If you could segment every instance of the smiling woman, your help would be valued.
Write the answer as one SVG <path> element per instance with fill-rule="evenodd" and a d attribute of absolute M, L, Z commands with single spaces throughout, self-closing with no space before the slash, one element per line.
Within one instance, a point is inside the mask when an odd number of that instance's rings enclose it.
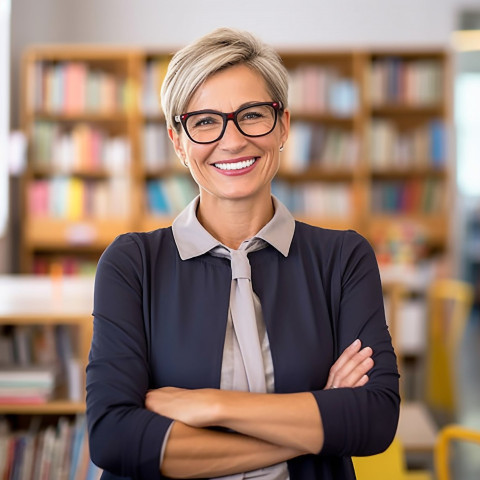
<path fill-rule="evenodd" d="M 173 148 L 198 185 L 199 194 L 169 227 L 146 233 L 132 233 L 118 237 L 100 258 L 95 281 L 94 331 L 87 375 L 87 408 L 91 457 L 104 471 L 104 479 L 210 478 L 225 476 L 236 480 L 260 477 L 265 480 L 355 479 L 351 457 L 383 451 L 391 442 L 397 426 L 399 402 L 396 360 L 385 320 L 381 284 L 374 253 L 364 238 L 352 231 L 326 230 L 295 221 L 286 207 L 271 194 L 271 183 L 277 172 L 290 126 L 287 73 L 276 52 L 249 33 L 221 28 L 179 51 L 172 59 L 162 89 L 162 103 Z"/>

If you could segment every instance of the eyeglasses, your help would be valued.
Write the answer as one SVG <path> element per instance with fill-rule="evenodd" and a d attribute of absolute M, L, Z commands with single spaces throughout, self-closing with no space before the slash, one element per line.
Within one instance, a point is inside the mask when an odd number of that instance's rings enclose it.
<path fill-rule="evenodd" d="M 194 142 L 200 144 L 206 144 L 213 143 L 221 139 L 225 132 L 228 120 L 232 120 L 240 132 L 247 137 L 259 137 L 264 136 L 272 132 L 276 125 L 278 113 L 283 108 L 281 102 L 260 102 L 248 105 L 230 113 L 224 113 L 213 110 L 204 110 L 186 113 L 175 116 L 175 121 L 181 123 L 188 137 Z"/>

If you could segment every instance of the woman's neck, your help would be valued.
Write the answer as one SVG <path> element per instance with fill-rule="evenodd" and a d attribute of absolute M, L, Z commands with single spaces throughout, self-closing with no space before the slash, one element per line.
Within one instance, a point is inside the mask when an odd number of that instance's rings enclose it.
<path fill-rule="evenodd" d="M 197 218 L 204 228 L 215 238 L 228 247 L 234 249 L 238 249 L 243 241 L 254 236 L 262 228 L 270 221 L 274 213 L 274 209 L 273 202 L 270 195 L 261 199 L 228 200 L 208 197 L 208 195 L 201 195 L 200 201 L 197 210 Z"/>

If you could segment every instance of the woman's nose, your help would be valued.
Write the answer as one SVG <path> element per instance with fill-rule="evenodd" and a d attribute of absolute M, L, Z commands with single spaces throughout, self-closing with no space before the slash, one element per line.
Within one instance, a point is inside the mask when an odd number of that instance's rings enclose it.
<path fill-rule="evenodd" d="M 241 133 L 232 119 L 228 119 L 225 130 L 224 134 L 221 139 L 220 142 L 224 148 L 225 147 L 232 148 L 232 147 L 243 146 L 247 141 L 245 136 Z"/>

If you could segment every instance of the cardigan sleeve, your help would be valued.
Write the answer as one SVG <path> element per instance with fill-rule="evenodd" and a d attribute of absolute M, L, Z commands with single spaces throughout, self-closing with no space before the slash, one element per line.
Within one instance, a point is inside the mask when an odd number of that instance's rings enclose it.
<path fill-rule="evenodd" d="M 141 478 L 162 478 L 160 471 L 160 454 L 165 436 L 172 421 L 145 409 L 144 402 L 149 385 L 149 368 L 147 354 L 147 341 L 143 315 L 142 272 L 142 257 L 140 247 L 130 235 L 124 235 L 117 238 L 106 250 L 99 261 L 95 280 L 94 297 L 94 321 L 93 336 L 87 371 L 87 415 L 91 456 L 94 463 L 105 470 L 122 477 Z"/>
<path fill-rule="evenodd" d="M 369 381 L 365 386 L 356 388 L 345 388 L 317 391 L 313 392 L 322 417 L 324 432 L 324 445 L 320 455 L 345 456 L 358 456 L 378 453 L 386 449 L 394 437 L 398 421 L 400 400 L 398 386 L 398 373 L 395 355 L 386 323 L 381 284 L 377 263 L 373 250 L 366 240 L 354 232 L 350 231 L 345 233 L 338 259 L 339 268 L 335 269 L 336 278 L 332 279 L 335 285 L 338 306 L 334 320 L 338 349 L 340 353 L 357 338 L 361 339 L 363 347 L 370 346 L 373 350 L 374 367 L 369 373 Z"/>

